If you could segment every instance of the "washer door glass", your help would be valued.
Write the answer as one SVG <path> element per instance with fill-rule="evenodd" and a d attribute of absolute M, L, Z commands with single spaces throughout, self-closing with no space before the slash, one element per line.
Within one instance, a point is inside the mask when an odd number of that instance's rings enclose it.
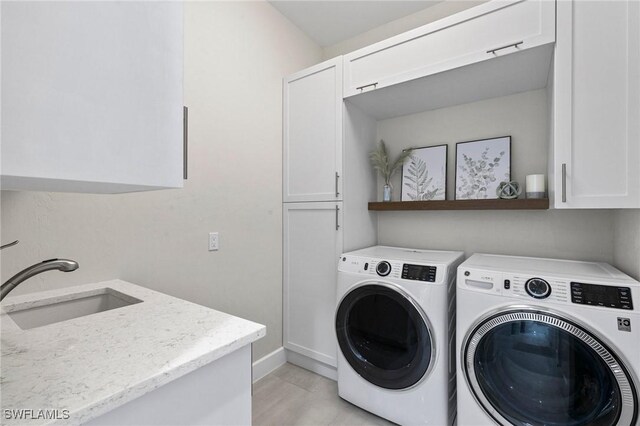
<path fill-rule="evenodd" d="M 422 379 L 427 372 L 432 361 L 432 342 L 431 333 L 425 318 L 408 297 L 395 289 L 382 285 L 371 284 L 358 287 L 344 297 L 338 308 L 336 316 L 336 327 L 338 342 L 343 355 L 354 370 L 366 380 L 378 386 L 389 389 L 401 389 L 410 387 Z"/>
<path fill-rule="evenodd" d="M 465 352 L 465 367 L 467 379 L 483 408 L 502 424 L 527 425 L 632 425 L 637 415 L 635 389 L 624 368 L 611 352 L 594 336 L 561 318 L 540 312 L 512 311 L 486 320 L 477 327 L 467 340 Z"/>

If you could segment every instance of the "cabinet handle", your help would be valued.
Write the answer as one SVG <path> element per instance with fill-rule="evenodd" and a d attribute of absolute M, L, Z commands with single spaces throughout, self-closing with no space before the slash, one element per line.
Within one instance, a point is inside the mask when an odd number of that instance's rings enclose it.
<path fill-rule="evenodd" d="M 338 223 L 339 217 L 339 208 L 336 204 L 335 209 L 336 229 L 335 227 L 336 231 L 338 231 L 340 226 L 339 225 L 339 221 Z"/>
<path fill-rule="evenodd" d="M 486 53 L 491 53 L 495 54 L 495 52 L 511 47 L 517 47 L 522 44 L 523 44 L 523 41 L 520 41 L 513 43 L 499 47 L 492 49 L 486 51 Z"/>
<path fill-rule="evenodd" d="M 183 179 L 186 180 L 188 179 L 188 107 L 183 105 Z"/>
<path fill-rule="evenodd" d="M 368 87 L 374 86 L 374 89 L 378 87 L 377 86 L 378 82 L 374 82 L 374 83 L 369 84 L 358 87 L 356 87 L 356 90 L 360 90 L 360 92 L 364 91 L 362 90 Z"/>
<path fill-rule="evenodd" d="M 562 166 L 562 202 L 566 204 L 566 163 L 563 163 Z"/>
<path fill-rule="evenodd" d="M 339 197 L 340 193 L 339 192 L 339 175 L 337 171 L 335 174 L 335 196 L 338 197 Z"/>

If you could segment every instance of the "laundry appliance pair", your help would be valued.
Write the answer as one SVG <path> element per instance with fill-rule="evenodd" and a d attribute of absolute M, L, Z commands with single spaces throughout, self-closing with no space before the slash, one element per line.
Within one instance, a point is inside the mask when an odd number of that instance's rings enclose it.
<path fill-rule="evenodd" d="M 608 425 L 633 426 L 638 424 L 638 377 L 640 373 L 640 311 L 633 302 L 640 296 L 640 284 L 609 265 L 598 263 L 475 254 L 465 261 L 462 252 L 421 250 L 376 246 L 341 255 L 338 268 L 338 299 L 335 321 L 338 344 L 338 390 L 342 398 L 375 414 L 399 424 L 460 425 Z"/>

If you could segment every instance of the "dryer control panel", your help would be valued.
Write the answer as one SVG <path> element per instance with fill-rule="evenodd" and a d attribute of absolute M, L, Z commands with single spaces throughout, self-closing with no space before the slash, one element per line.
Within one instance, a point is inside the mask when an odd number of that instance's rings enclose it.
<path fill-rule="evenodd" d="M 544 306 L 548 304 L 558 304 L 577 309 L 607 311 L 611 313 L 640 313 L 640 283 L 611 266 L 604 263 L 483 254 L 474 254 L 458 267 L 456 284 L 458 291 L 468 291 L 493 295 L 511 299 L 510 302 L 521 301 L 528 305 Z M 634 307 L 633 297 L 636 303 Z"/>
<path fill-rule="evenodd" d="M 543 275 L 523 275 L 507 272 L 501 272 L 464 268 L 460 268 L 458 272 L 457 287 L 468 290 L 520 298 L 530 301 L 535 300 L 537 304 L 549 302 L 575 304 L 597 307 L 629 310 L 634 311 L 632 295 L 635 290 L 631 287 L 612 283 L 585 282 Z"/>
<path fill-rule="evenodd" d="M 631 297 L 631 289 L 628 287 L 619 287 L 590 284 L 575 282 L 571 282 L 571 299 L 573 303 L 590 305 L 607 307 L 621 309 L 633 310 L 633 305 Z"/>
<path fill-rule="evenodd" d="M 409 264 L 405 263 L 402 268 L 402 272 L 401 279 L 417 280 L 422 281 L 435 282 L 436 277 L 437 267 L 433 266 Z"/>
<path fill-rule="evenodd" d="M 393 280 L 400 280 L 417 281 L 426 284 L 443 284 L 447 278 L 447 268 L 441 264 L 421 264 L 417 262 L 406 263 L 398 260 L 389 260 L 374 258 L 349 255 L 342 255 L 338 261 L 338 271 L 341 272 L 361 274 L 372 277 Z"/>

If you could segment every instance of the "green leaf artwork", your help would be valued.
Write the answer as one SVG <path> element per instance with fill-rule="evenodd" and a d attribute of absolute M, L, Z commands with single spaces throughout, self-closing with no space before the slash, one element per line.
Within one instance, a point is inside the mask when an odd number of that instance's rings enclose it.
<path fill-rule="evenodd" d="M 426 163 L 421 159 L 417 157 L 411 157 L 411 161 L 407 169 L 404 185 L 408 187 L 407 194 L 410 200 L 427 200 L 432 199 L 435 195 L 435 191 L 427 191 L 427 188 L 434 179 L 429 177 L 429 171 L 427 170 Z"/>
<path fill-rule="evenodd" d="M 414 149 L 409 161 L 404 165 L 403 172 L 403 176 L 402 201 L 415 201 L 444 200 L 446 197 L 446 171 L 447 147 L 443 145 L 431 147 L 419 148 Z"/>
<path fill-rule="evenodd" d="M 457 149 L 456 194 L 456 199 L 480 199 L 497 198 L 496 189 L 501 182 L 510 180 L 510 137 L 505 137 L 487 140 L 459 143 Z"/>

